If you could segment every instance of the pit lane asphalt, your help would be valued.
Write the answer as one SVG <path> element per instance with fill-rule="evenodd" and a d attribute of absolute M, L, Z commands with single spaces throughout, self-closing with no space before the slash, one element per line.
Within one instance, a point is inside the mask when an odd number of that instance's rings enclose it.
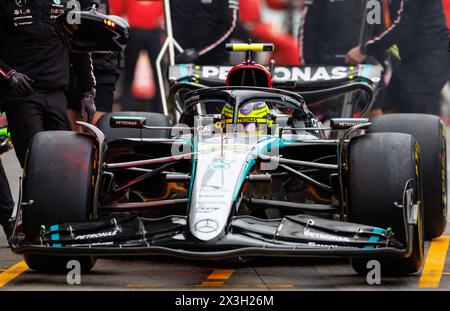
<path fill-rule="evenodd" d="M 20 256 L 13 254 L 7 246 L 3 231 L 0 232 L 0 290 L 204 290 L 323 290 L 450 290 L 450 223 L 444 236 L 437 240 L 426 243 L 426 263 L 422 271 L 414 275 L 401 278 L 381 278 L 381 285 L 368 285 L 365 278 L 357 276 L 353 271 L 348 260 L 324 259 L 268 259 L 253 261 L 240 266 L 225 266 L 217 264 L 191 262 L 168 258 L 157 258 L 145 257 L 99 259 L 92 272 L 81 276 L 81 285 L 67 285 L 66 275 L 46 275 L 29 270 Z M 14 197 L 18 198 L 18 179 L 20 169 L 13 151 L 1 156 L 10 182 Z"/>

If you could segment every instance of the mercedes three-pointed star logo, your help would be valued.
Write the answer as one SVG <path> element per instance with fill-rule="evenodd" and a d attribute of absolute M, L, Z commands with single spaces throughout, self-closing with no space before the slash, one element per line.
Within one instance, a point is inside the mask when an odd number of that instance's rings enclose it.
<path fill-rule="evenodd" d="M 218 230 L 218 223 L 215 221 L 211 219 L 204 219 L 199 221 L 195 224 L 195 230 L 202 233 L 210 233 Z"/>

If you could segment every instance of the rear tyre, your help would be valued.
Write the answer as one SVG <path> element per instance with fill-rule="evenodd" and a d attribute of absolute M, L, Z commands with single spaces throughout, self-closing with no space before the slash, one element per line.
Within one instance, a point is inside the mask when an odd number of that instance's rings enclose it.
<path fill-rule="evenodd" d="M 129 117 L 146 117 L 146 126 L 165 127 L 171 126 L 168 119 L 165 115 L 157 113 L 141 112 L 114 112 L 106 114 L 99 119 L 97 126 L 105 135 L 107 142 L 120 139 L 127 138 L 170 138 L 170 131 L 166 130 L 144 130 L 129 128 L 111 128 L 110 124 L 110 120 L 112 116 Z"/>
<path fill-rule="evenodd" d="M 36 134 L 31 144 L 24 174 L 23 189 L 23 202 L 34 202 L 23 207 L 22 226 L 26 241 L 30 243 L 39 243 L 41 224 L 47 228 L 52 225 L 73 222 L 86 222 L 92 218 L 92 200 L 96 162 L 96 151 L 93 137 L 72 132 L 56 131 L 58 132 L 44 132 Z M 82 272 L 89 272 L 95 264 L 95 258 L 91 256 L 65 256 L 26 254 L 24 256 L 25 261 L 31 269 L 48 273 L 62 273 L 67 271 L 67 262 L 73 260 L 80 262 Z"/>
<path fill-rule="evenodd" d="M 373 119 L 369 132 L 375 133 L 384 132 L 393 132 L 411 134 L 418 142 L 420 147 L 421 157 L 421 176 L 423 191 L 424 223 L 425 239 L 431 239 L 441 236 L 444 232 L 447 224 L 447 171 L 446 148 L 446 138 L 445 127 L 439 117 L 431 115 L 417 114 L 394 114 L 380 116 Z"/>
<path fill-rule="evenodd" d="M 352 139 L 349 145 L 349 162 L 348 187 L 349 191 L 348 216 L 350 222 L 379 227 L 384 229 L 391 228 L 394 234 L 394 238 L 400 242 L 406 247 L 407 243 L 406 226 L 403 208 L 395 207 L 394 202 L 402 204 L 404 191 L 408 181 L 414 191 L 414 202 L 421 201 L 421 195 L 419 171 L 419 148 L 417 142 L 411 135 L 396 133 L 380 133 L 363 135 Z M 414 229 L 413 247 L 412 254 L 406 258 L 352 258 L 352 266 L 359 275 L 368 275 L 367 263 L 371 260 L 378 260 L 381 265 L 381 274 L 386 275 L 400 276 L 418 272 L 423 264 L 423 231 L 422 220 L 423 210 L 420 205 L 418 221 Z"/>

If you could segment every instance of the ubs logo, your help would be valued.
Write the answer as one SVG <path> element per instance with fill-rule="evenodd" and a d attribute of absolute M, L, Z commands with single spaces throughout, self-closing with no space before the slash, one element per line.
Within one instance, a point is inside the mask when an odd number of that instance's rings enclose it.
<path fill-rule="evenodd" d="M 218 223 L 215 221 L 211 219 L 206 219 L 198 221 L 195 225 L 195 230 L 202 233 L 209 233 L 217 231 L 218 227 Z"/>

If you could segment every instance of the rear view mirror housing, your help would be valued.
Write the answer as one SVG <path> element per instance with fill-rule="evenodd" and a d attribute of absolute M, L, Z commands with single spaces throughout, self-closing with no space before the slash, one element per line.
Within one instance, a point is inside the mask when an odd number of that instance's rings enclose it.
<path fill-rule="evenodd" d="M 56 29 L 70 50 L 76 52 L 114 52 L 122 51 L 125 47 L 129 40 L 130 32 L 128 23 L 122 17 L 101 14 L 94 10 L 89 11 L 67 11 L 56 19 Z"/>

